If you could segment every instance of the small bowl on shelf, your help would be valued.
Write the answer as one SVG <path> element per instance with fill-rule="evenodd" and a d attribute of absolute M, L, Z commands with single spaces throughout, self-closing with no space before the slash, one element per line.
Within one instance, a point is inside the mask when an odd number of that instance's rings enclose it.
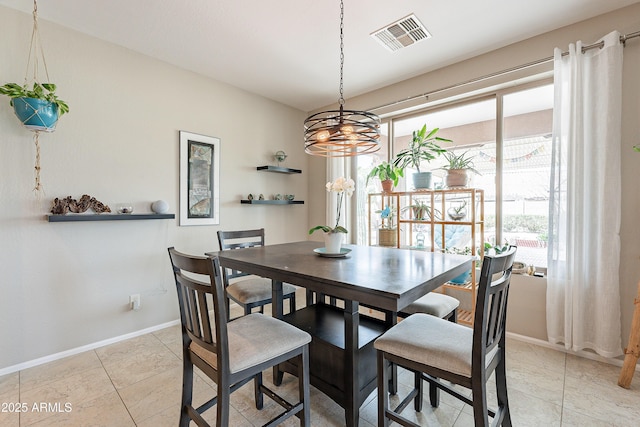
<path fill-rule="evenodd" d="M 285 197 L 285 199 L 289 201 L 293 201 L 295 197 L 295 195 L 293 194 L 286 194 Z"/>
<path fill-rule="evenodd" d="M 119 214 L 129 214 L 133 213 L 133 207 L 131 203 L 118 203 L 116 208 L 116 212 Z"/>

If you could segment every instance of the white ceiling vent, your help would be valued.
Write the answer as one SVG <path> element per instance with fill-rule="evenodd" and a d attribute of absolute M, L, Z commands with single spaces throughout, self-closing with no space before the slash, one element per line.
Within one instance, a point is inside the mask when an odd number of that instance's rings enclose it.
<path fill-rule="evenodd" d="M 427 30 L 414 14 L 412 14 L 371 33 L 371 36 L 391 51 L 395 51 L 431 37 L 430 33 Z"/>

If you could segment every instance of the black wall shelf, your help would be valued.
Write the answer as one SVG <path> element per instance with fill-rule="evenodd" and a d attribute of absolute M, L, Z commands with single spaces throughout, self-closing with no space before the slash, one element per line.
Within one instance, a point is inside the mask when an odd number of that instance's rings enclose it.
<path fill-rule="evenodd" d="M 275 172 L 280 173 L 284 173 L 291 174 L 298 173 L 298 174 L 302 173 L 302 170 L 283 167 L 277 166 L 258 166 L 257 169 L 259 171 Z"/>
<path fill-rule="evenodd" d="M 151 213 L 149 214 L 87 214 L 47 215 L 48 221 L 51 222 L 70 222 L 103 221 L 126 220 L 146 220 L 169 219 L 175 219 L 175 214 L 155 214 Z"/>
<path fill-rule="evenodd" d="M 304 204 L 304 201 L 296 200 L 291 201 L 287 200 L 241 200 L 241 204 L 270 204 L 277 205 L 298 204 Z"/>

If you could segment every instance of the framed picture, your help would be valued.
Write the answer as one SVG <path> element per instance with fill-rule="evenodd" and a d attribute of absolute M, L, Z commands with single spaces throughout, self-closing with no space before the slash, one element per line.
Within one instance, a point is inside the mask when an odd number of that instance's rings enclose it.
<path fill-rule="evenodd" d="M 200 225 L 215 225 L 220 223 L 219 213 L 220 139 L 188 132 L 180 131 L 180 207 L 179 222 L 180 226 Z"/>

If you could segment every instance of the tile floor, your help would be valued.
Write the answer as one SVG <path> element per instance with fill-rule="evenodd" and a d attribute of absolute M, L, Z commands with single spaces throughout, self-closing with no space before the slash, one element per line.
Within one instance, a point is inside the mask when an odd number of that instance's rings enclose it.
<path fill-rule="evenodd" d="M 63 359 L 0 377 L 0 427 L 39 426 L 132 426 L 149 427 L 176 426 L 180 409 L 181 369 L 181 346 L 179 326 L 175 326 Z M 635 379 L 630 390 L 621 389 L 616 383 L 621 368 L 565 354 L 546 348 L 510 339 L 508 343 L 508 385 L 514 426 L 634 426 L 640 423 L 640 375 Z M 440 408 L 433 410 L 426 400 L 422 413 L 416 413 L 411 406 L 402 413 L 422 426 L 473 426 L 472 409 L 443 393 Z M 259 426 L 279 412 L 281 408 L 265 396 L 265 409 L 257 411 L 253 403 L 252 385 L 248 384 L 232 395 L 231 426 Z M 344 426 L 344 412 L 338 405 L 312 387 L 311 400 L 312 426 Z M 377 425 L 377 400 L 374 392 L 362 406 L 360 426 L 369 427 Z M 204 374 L 196 376 L 194 398 L 200 404 L 214 393 L 215 385 Z M 292 402 L 297 396 L 296 379 L 285 374 L 285 382 L 276 390 Z M 401 393 L 407 390 L 413 378 L 405 371 L 399 376 Z M 215 409 L 207 412 L 207 419 L 214 423 Z M 287 421 L 285 425 L 298 426 L 296 418 Z M 267 370 L 264 380 L 271 385 L 271 374 Z"/>

